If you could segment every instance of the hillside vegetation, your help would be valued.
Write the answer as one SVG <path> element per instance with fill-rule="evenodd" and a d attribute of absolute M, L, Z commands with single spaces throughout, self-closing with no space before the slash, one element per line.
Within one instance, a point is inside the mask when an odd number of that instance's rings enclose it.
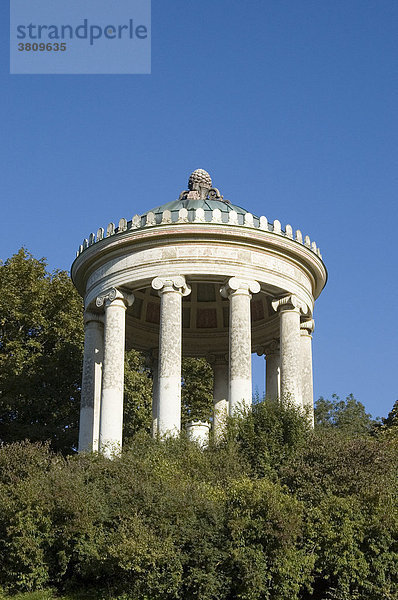
<path fill-rule="evenodd" d="M 0 449 L 0 584 L 5 592 L 30 591 L 50 588 L 67 593 L 77 590 L 92 590 L 96 598 L 114 597 L 135 600 L 286 599 L 385 600 L 398 598 L 397 441 L 395 435 L 352 435 L 325 428 L 311 433 L 304 418 L 293 408 L 266 401 L 255 406 L 253 412 L 230 423 L 225 441 L 219 446 L 202 451 L 184 438 L 162 442 L 154 441 L 145 433 L 137 434 L 122 456 L 110 461 L 98 455 L 63 457 L 41 444 L 15 443 Z"/>
<path fill-rule="evenodd" d="M 398 402 L 384 420 L 376 423 L 353 396 L 318 400 L 314 431 L 309 428 L 307 418 L 289 404 L 257 400 L 252 412 L 229 421 L 224 441 L 203 451 L 184 437 L 163 442 L 150 438 L 152 380 L 144 357 L 133 351 L 126 354 L 124 448 L 121 456 L 110 461 L 97 454 L 76 455 L 83 339 L 81 301 L 65 272 L 48 273 L 44 260 L 36 260 L 24 248 L 0 266 L 0 518 L 0 600 L 54 600 L 262 600 L 398 600 Z M 211 367 L 188 358 L 184 363 L 183 421 L 211 416 Z"/>

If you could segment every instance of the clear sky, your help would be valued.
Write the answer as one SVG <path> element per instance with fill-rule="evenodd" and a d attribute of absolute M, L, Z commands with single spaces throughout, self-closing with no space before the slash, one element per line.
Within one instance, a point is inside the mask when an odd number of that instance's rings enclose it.
<path fill-rule="evenodd" d="M 9 14 L 6 0 L 0 4 L 1 42 L 0 65 L 0 151 L 1 215 L 0 258 L 4 260 L 24 245 L 37 257 L 47 256 L 50 268 L 69 268 L 81 239 L 97 228 L 177 198 L 193 169 L 205 168 L 225 197 L 257 214 L 299 228 L 319 244 L 329 272 L 329 282 L 316 304 L 314 350 L 315 397 L 354 394 L 373 415 L 386 416 L 398 396 L 397 108 L 398 4 L 395 0 L 152 0 L 152 75 L 9 75 Z M 255 380 L 261 391 L 264 359 L 255 359 Z"/>

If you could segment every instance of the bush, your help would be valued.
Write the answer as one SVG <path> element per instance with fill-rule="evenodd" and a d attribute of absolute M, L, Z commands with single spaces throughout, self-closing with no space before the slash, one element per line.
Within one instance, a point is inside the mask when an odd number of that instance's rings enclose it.
<path fill-rule="evenodd" d="M 395 438 L 339 435 L 333 430 L 309 432 L 307 420 L 293 408 L 267 402 L 254 408 L 253 413 L 230 422 L 225 441 L 204 451 L 184 438 L 159 442 L 143 432 L 134 436 L 120 458 L 110 461 L 97 454 L 63 457 L 38 444 L 16 443 L 0 448 L 0 586 L 8 593 L 54 588 L 70 600 L 86 598 L 130 600 L 318 600 L 334 599 L 391 600 L 397 597 L 397 545 L 398 519 L 396 503 L 398 447 Z"/>

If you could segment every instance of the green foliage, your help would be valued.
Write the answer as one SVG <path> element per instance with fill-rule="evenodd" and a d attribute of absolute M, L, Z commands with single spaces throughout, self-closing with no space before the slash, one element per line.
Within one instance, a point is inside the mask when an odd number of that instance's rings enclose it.
<path fill-rule="evenodd" d="M 38 444 L 18 443 L 0 448 L 0 586 L 5 592 L 30 591 L 53 588 L 70 600 L 83 600 L 80 590 L 86 590 L 87 598 L 123 600 L 270 600 L 394 600 L 398 593 L 398 511 L 396 502 L 398 474 L 398 445 L 393 437 L 339 434 L 332 428 L 309 432 L 307 420 L 293 407 L 267 402 L 256 406 L 253 413 L 230 422 L 225 441 L 203 451 L 183 437 L 159 443 L 144 432 L 136 433 L 121 457 L 110 461 L 97 454 L 63 457 Z"/>
<path fill-rule="evenodd" d="M 182 367 L 183 375 L 182 398 L 182 423 L 184 426 L 187 422 L 200 420 L 210 422 L 212 416 L 213 406 L 213 372 L 209 363 L 204 358 L 184 358 Z"/>
<path fill-rule="evenodd" d="M 123 434 L 123 441 L 124 445 L 129 445 L 134 435 L 139 431 L 143 430 L 149 432 L 151 431 L 152 417 L 152 382 L 149 369 L 146 365 L 143 355 L 133 349 L 125 353 L 124 397 Z"/>
<path fill-rule="evenodd" d="M 378 429 L 377 428 L 377 433 L 381 434 L 385 436 L 394 437 L 398 440 L 398 399 L 394 404 L 392 409 L 386 418 L 382 418 L 382 423 Z"/>
<path fill-rule="evenodd" d="M 242 411 L 240 415 L 229 423 L 229 437 L 235 439 L 239 445 L 240 451 L 250 465 L 253 473 L 257 476 L 271 475 L 274 469 L 289 460 L 299 448 L 306 444 L 311 431 L 309 422 L 303 415 L 300 409 L 292 403 L 286 402 L 281 403 L 276 400 L 267 400 L 254 404 L 251 411 Z"/>
<path fill-rule="evenodd" d="M 50 440 L 52 448 L 65 454 L 75 452 L 77 446 L 83 348 L 83 302 L 65 271 L 47 272 L 45 259 L 37 260 L 26 249 L 22 249 L 0 266 L 0 441 L 7 443 L 28 439 L 34 442 Z M 151 395 L 152 383 L 143 358 L 137 351 L 126 352 L 125 371 L 124 424 L 124 441 L 128 444 L 135 433 L 142 429 L 149 431 L 151 424 Z"/>
<path fill-rule="evenodd" d="M 377 422 L 373 420 L 371 415 L 366 413 L 364 405 L 360 402 L 356 400 L 352 394 L 348 395 L 345 400 L 342 400 L 334 393 L 331 400 L 320 397 L 315 404 L 314 414 L 316 427 L 320 427 L 327 428 L 331 427 L 352 434 L 365 434 L 370 432 L 375 426 Z"/>
<path fill-rule="evenodd" d="M 76 442 L 79 410 L 82 354 L 83 345 L 82 302 L 67 273 L 59 270 L 49 275 L 44 259 L 38 260 L 22 249 L 0 267 L 0 439 L 7 442 L 28 438 L 33 441 L 50 439 L 53 447 L 58 450 L 71 451 Z"/>

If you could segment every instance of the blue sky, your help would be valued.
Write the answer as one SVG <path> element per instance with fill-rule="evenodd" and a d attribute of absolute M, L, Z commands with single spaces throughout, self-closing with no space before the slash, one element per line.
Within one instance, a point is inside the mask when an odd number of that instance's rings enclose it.
<path fill-rule="evenodd" d="M 152 0 L 152 75 L 9 75 L 9 14 L 6 0 L 0 6 L 1 40 L 0 67 L 0 164 L 2 207 L 1 259 L 6 259 L 24 245 L 37 257 L 46 256 L 51 268 L 69 268 L 81 239 L 99 227 L 177 198 L 192 170 L 204 167 L 227 199 L 256 213 L 302 230 L 319 244 L 329 273 L 329 282 L 316 304 L 314 348 L 315 397 L 354 394 L 373 415 L 386 415 L 398 397 L 397 111 L 398 2 L 387 0 L 249 0 Z M 255 360 L 255 379 L 261 390 L 263 359 Z"/>

